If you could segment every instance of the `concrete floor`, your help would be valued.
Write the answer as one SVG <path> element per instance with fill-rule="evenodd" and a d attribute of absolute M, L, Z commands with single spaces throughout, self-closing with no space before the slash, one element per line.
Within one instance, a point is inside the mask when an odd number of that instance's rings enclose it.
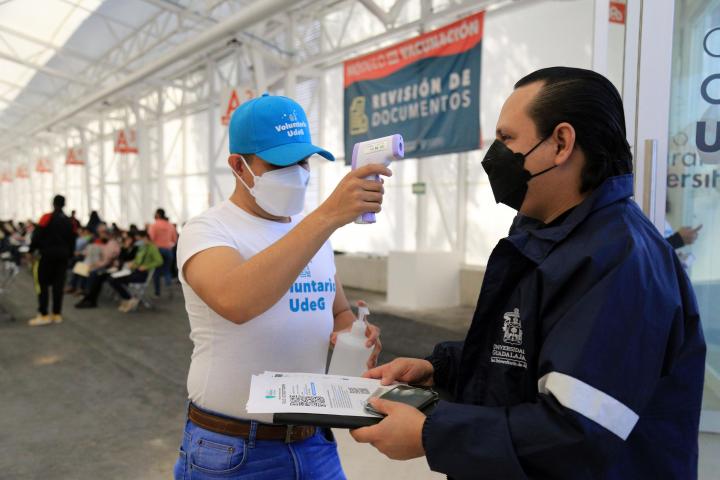
<path fill-rule="evenodd" d="M 143 310 L 127 315 L 118 313 L 105 298 L 103 308 L 88 311 L 73 309 L 74 298 L 66 298 L 65 323 L 39 328 L 28 328 L 24 321 L 35 314 L 35 301 L 28 273 L 23 272 L 9 291 L 0 297 L 0 307 L 18 319 L 13 322 L 0 318 L 0 479 L 144 480 L 170 478 L 184 421 L 185 382 L 191 349 L 188 324 L 181 296 L 177 290 L 174 299 L 159 299 L 155 312 Z M 427 354 L 438 339 L 462 339 L 472 309 L 455 309 L 417 314 L 412 312 L 390 313 L 379 296 L 350 290 L 347 295 L 352 299 L 365 298 L 374 310 L 373 321 L 383 328 L 384 362 L 396 356 L 421 356 Z M 392 462 L 367 445 L 356 444 L 343 430 L 337 434 L 342 463 L 349 479 L 368 478 L 408 480 L 437 479 L 445 477 L 430 472 L 423 458 L 408 462 Z M 701 439 L 701 479 L 715 478 L 720 468 L 720 436 L 702 434 Z"/>

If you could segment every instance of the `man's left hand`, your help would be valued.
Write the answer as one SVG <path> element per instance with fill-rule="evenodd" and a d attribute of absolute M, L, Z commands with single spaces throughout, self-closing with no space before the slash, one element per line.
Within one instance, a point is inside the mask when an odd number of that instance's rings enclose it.
<path fill-rule="evenodd" d="M 426 417 L 422 412 L 412 406 L 397 402 L 375 398 L 370 400 L 371 405 L 378 411 L 387 415 L 381 422 L 373 426 L 356 429 L 350 432 L 356 441 L 362 443 L 369 443 L 391 459 L 396 460 L 406 460 L 423 456 L 425 452 L 422 443 L 422 431 Z"/>

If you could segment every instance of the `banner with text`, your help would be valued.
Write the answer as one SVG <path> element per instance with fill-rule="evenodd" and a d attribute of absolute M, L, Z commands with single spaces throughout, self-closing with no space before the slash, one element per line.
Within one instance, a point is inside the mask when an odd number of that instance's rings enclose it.
<path fill-rule="evenodd" d="M 353 145 L 358 142 L 398 133 L 403 136 L 405 143 L 405 158 L 421 157 L 480 148 L 480 71 L 484 13 L 482 12 L 391 47 L 345 62 L 344 67 L 344 131 L 346 164 L 350 164 Z"/>

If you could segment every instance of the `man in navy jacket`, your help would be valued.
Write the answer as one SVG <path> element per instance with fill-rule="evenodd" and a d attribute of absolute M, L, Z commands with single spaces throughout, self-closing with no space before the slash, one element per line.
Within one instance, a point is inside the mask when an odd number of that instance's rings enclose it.
<path fill-rule="evenodd" d="M 632 159 L 626 136 L 621 96 L 609 81 L 593 71 L 556 67 L 537 71 L 520 80 L 502 109 L 497 127 L 497 138 L 483 161 L 496 200 L 519 210 L 508 236 L 500 241 L 491 254 L 473 320 L 464 342 L 441 342 L 427 359 L 399 359 L 365 373 L 386 383 L 398 381 L 437 386 L 453 392 L 454 402 L 442 401 L 428 417 L 411 407 L 388 401 L 374 401 L 374 406 L 388 415 L 379 425 L 353 431 L 356 440 L 371 443 L 390 458 L 405 459 L 426 455 L 430 468 L 456 479 L 689 479 L 697 477 L 698 431 L 705 363 L 705 345 L 693 289 L 674 252 L 633 201 Z"/>

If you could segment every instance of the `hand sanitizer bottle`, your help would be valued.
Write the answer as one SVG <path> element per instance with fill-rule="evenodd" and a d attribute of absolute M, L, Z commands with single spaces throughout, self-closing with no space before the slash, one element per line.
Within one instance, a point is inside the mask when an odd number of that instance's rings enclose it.
<path fill-rule="evenodd" d="M 360 377 L 367 369 L 367 362 L 373 350 L 373 347 L 366 347 L 366 331 L 367 327 L 365 319 L 370 314 L 367 305 L 358 305 L 358 318 L 353 323 L 350 331 L 338 334 L 335 346 L 333 352 L 328 373 L 332 375 L 342 375 Z"/>

